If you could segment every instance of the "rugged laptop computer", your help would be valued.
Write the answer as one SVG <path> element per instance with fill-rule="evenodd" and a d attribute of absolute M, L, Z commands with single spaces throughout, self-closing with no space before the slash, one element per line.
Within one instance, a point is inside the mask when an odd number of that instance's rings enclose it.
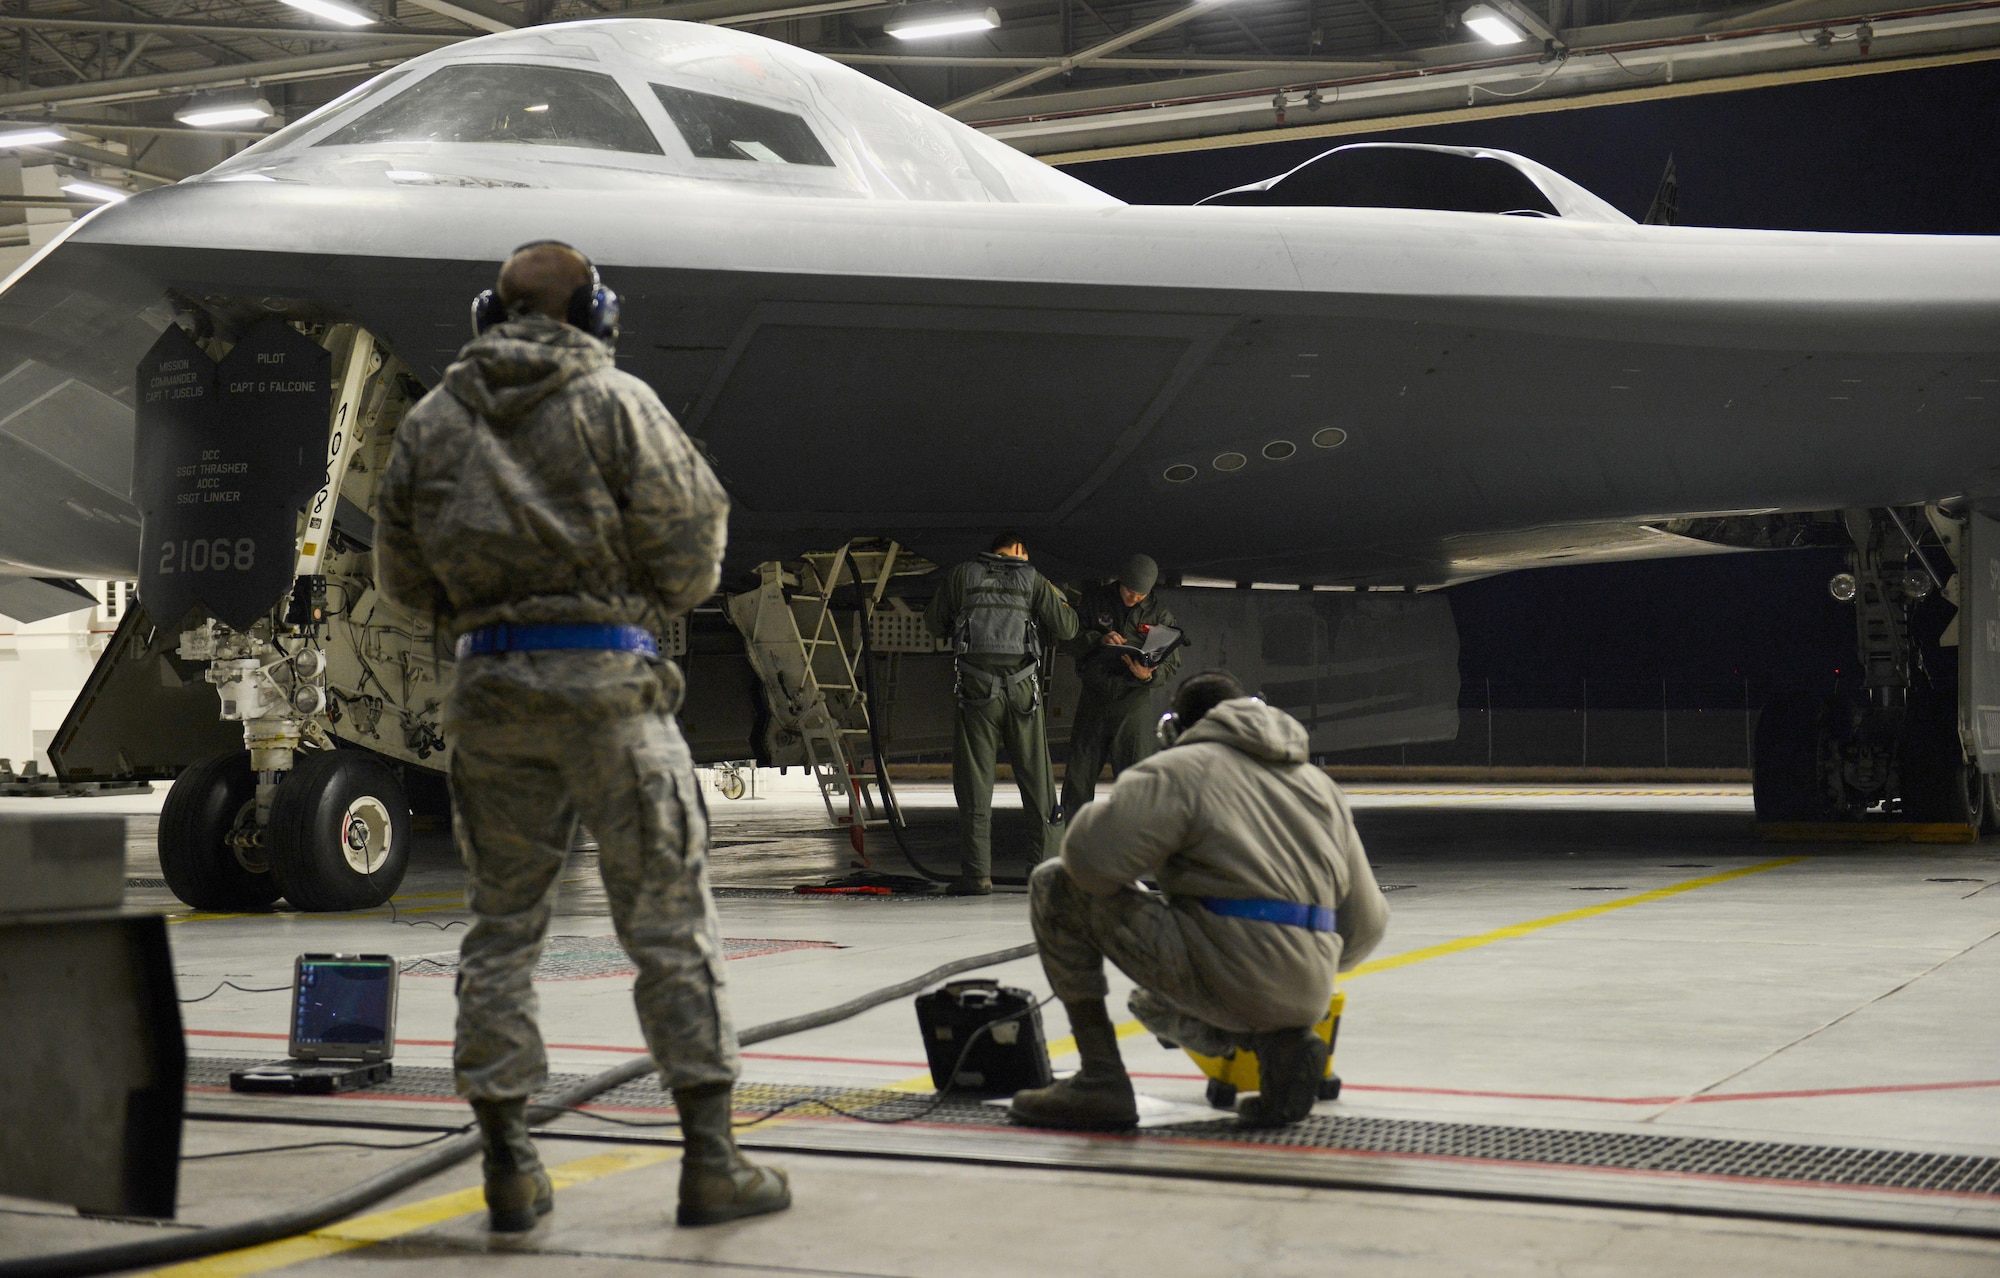
<path fill-rule="evenodd" d="M 261 1064 L 230 1073 L 231 1087 L 235 1091 L 328 1094 L 364 1087 L 391 1077 L 399 963 L 390 955 L 303 954 L 295 962 L 289 1041 L 290 1059 Z"/>

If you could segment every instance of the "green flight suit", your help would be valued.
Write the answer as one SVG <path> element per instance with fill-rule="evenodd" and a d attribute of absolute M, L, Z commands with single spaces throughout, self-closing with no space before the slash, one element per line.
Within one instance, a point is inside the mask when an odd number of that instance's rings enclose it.
<path fill-rule="evenodd" d="M 1078 627 L 1077 616 L 1059 590 L 1022 561 L 988 553 L 951 569 L 927 609 L 926 622 L 932 634 L 957 645 L 957 693 L 953 755 L 953 786 L 959 814 L 963 878 L 990 879 L 992 794 L 999 747 L 1004 743 L 1028 820 L 1030 863 L 1039 863 L 1051 849 L 1056 796 L 1046 739 L 1045 711 L 1036 658 L 1043 646 L 1073 639 Z M 1002 611 L 1016 613 L 1017 640 L 1005 644 L 1014 651 L 992 651 L 992 643 L 965 645 L 969 613 L 992 594 L 985 587 L 997 572 L 1020 584 Z"/>
<path fill-rule="evenodd" d="M 1093 799 L 1102 766 L 1109 761 L 1114 777 L 1156 750 L 1154 690 L 1168 687 L 1181 659 L 1178 650 L 1164 660 L 1149 681 L 1135 677 L 1118 654 L 1104 648 L 1103 639 L 1113 632 L 1136 645 L 1139 625 L 1179 625 L 1157 593 L 1150 593 L 1129 609 L 1124 603 L 1116 580 L 1086 588 L 1077 604 L 1081 627 L 1076 638 L 1064 647 L 1075 657 L 1082 690 L 1072 723 L 1067 767 L 1062 792 L 1062 811 L 1071 816 Z"/>

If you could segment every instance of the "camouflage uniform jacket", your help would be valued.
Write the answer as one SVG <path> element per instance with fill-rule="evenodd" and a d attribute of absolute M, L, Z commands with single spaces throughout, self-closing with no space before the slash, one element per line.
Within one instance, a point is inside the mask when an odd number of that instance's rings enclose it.
<path fill-rule="evenodd" d="M 1102 646 L 1106 634 L 1119 633 L 1129 645 L 1140 644 L 1139 624 L 1179 627 L 1173 614 L 1154 592 L 1129 609 L 1124 603 L 1116 580 L 1085 588 L 1075 606 L 1081 622 L 1078 635 L 1063 647 L 1076 659 L 1077 672 L 1085 692 L 1108 704 L 1146 698 L 1153 689 L 1168 686 L 1182 659 L 1178 648 L 1157 667 L 1151 680 L 1135 678 L 1117 652 L 1108 651 Z"/>
<path fill-rule="evenodd" d="M 639 624 L 656 630 L 715 591 L 726 533 L 727 497 L 708 467 L 648 385 L 615 368 L 609 346 L 554 319 L 532 316 L 501 324 L 467 345 L 436 387 L 413 408 L 400 427 L 378 502 L 377 574 L 380 587 L 393 602 L 435 615 L 452 637 L 489 624 Z"/>

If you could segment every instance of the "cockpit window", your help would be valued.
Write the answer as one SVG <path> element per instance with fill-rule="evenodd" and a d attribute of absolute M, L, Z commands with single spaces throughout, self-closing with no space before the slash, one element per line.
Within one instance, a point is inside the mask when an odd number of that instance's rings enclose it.
<path fill-rule="evenodd" d="M 560 67 L 482 64 L 445 66 L 398 96 L 319 142 L 320 146 L 402 142 L 491 143 L 576 147 L 654 155 L 664 152 L 617 81 L 609 75 Z"/>
<path fill-rule="evenodd" d="M 795 114 L 718 95 L 655 84 L 653 90 L 695 157 L 830 167 L 835 164 L 804 119 Z"/>

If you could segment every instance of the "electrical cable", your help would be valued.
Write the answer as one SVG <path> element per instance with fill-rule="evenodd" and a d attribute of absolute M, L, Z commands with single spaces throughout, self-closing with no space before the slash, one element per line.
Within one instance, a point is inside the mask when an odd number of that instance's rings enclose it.
<path fill-rule="evenodd" d="M 886 1118 L 845 1109 L 826 1098 L 802 1097 L 787 1101 L 746 1121 L 733 1122 L 732 1127 L 742 1129 L 757 1126 L 792 1110 L 817 1106 L 848 1120 L 879 1125 L 895 1125 L 920 1120 L 935 1112 L 950 1097 L 975 1046 L 996 1026 L 1034 1014 L 1055 999 L 1052 994 L 1023 1009 L 996 1017 L 979 1026 L 967 1039 L 955 1060 L 945 1085 L 933 1093 L 929 1101 L 915 1112 Z M 629 1119 L 572 1106 L 568 1111 L 579 1116 L 630 1128 L 654 1128 L 679 1126 L 679 1118 L 654 1120 Z"/>
<path fill-rule="evenodd" d="M 278 1152 L 340 1147 L 388 1150 L 401 1150 L 429 1146 L 471 1129 L 472 1124 L 464 1124 L 423 1140 L 399 1144 L 384 1144 L 337 1140 L 319 1141 L 219 1151 L 202 1154 L 182 1155 L 181 1162 L 200 1161 Z"/>
<path fill-rule="evenodd" d="M 178 998 L 179 1002 L 185 1004 L 197 1003 L 213 997 L 224 988 L 230 988 L 246 993 L 286 992 L 293 988 L 289 985 L 278 987 L 243 987 L 230 980 L 225 979 L 208 993 L 192 998 Z"/>
<path fill-rule="evenodd" d="M 257 1245 L 312 1231 L 357 1212 L 433 1176 L 482 1151 L 483 1137 L 468 1131 L 425 1153 L 322 1199 L 262 1217 L 223 1226 L 64 1253 L 0 1260 L 0 1278 L 71 1278 L 167 1264 Z M 1035 943 L 1030 943 L 943 964 L 917 977 L 865 994 L 830 1007 L 750 1028 L 739 1035 L 739 1043 L 748 1046 L 831 1024 L 919 991 L 952 975 L 1030 957 L 1038 951 Z M 658 1069 L 650 1056 L 641 1056 L 585 1080 L 530 1108 L 529 1123 L 541 1124 L 594 1097 Z"/>
<path fill-rule="evenodd" d="M 888 775 L 887 757 L 881 742 L 875 696 L 877 685 L 870 625 L 873 609 L 866 604 L 864 591 L 857 576 L 855 587 L 860 607 L 861 657 L 866 686 L 869 745 L 875 760 L 877 789 L 882 796 L 887 825 L 902 857 L 922 877 L 936 883 L 953 883 L 959 876 L 940 874 L 925 865 L 914 855 L 906 838 L 902 811 L 895 799 Z M 993 876 L 992 883 L 1005 886 L 1026 886 L 1027 877 Z"/>

